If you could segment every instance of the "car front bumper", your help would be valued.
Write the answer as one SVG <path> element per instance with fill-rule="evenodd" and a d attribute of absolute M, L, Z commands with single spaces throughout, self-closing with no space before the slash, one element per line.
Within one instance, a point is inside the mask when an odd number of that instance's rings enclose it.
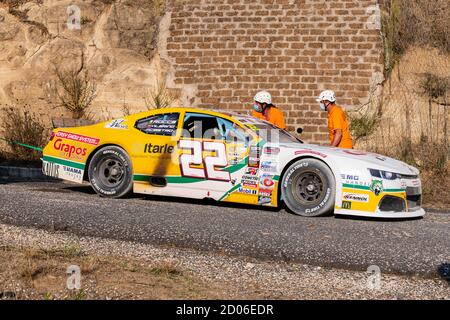
<path fill-rule="evenodd" d="M 344 215 L 355 216 L 375 218 L 390 219 L 388 218 L 397 219 L 401 219 L 416 218 L 424 216 L 426 212 L 422 207 L 418 209 L 413 211 L 403 212 L 392 212 L 380 211 L 378 210 L 375 212 L 359 211 L 342 209 L 334 211 L 336 215 Z"/>

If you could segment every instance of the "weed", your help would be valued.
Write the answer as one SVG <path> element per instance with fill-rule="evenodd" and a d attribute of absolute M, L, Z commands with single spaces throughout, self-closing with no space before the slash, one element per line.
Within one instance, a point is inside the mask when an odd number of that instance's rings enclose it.
<path fill-rule="evenodd" d="M 75 119 L 80 119 L 87 116 L 87 109 L 89 108 L 96 96 L 96 86 L 89 76 L 87 71 L 79 70 L 68 70 L 62 71 L 56 67 L 55 73 L 59 81 L 60 89 L 55 90 L 60 101 L 60 106 L 71 112 Z"/>
<path fill-rule="evenodd" d="M 3 136 L 11 150 L 14 158 L 20 160 L 24 160 L 35 161 L 39 160 L 42 154 L 39 151 L 30 149 L 17 144 L 20 143 L 42 148 L 48 134 L 48 130 L 38 119 L 36 115 L 26 110 L 29 106 L 24 106 L 23 108 L 7 107 L 5 110 L 5 115 L 3 119 Z"/>
<path fill-rule="evenodd" d="M 160 275 L 177 276 L 182 275 L 182 272 L 175 263 L 171 262 L 164 262 L 159 264 L 148 269 L 148 272 L 155 275 Z"/>
<path fill-rule="evenodd" d="M 147 109 L 158 109 L 170 107 L 172 103 L 173 103 L 175 99 L 169 91 L 164 83 L 158 83 L 156 87 L 153 91 L 150 92 L 150 98 L 144 98 L 146 105 Z"/>

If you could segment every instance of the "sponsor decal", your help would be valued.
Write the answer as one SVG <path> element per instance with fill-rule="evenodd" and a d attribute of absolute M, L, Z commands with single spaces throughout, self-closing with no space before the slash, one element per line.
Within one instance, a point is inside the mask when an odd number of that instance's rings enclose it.
<path fill-rule="evenodd" d="M 320 157 L 325 158 L 328 156 L 324 154 L 313 150 L 307 149 L 303 150 L 294 151 L 296 152 L 293 154 L 297 155 L 308 154 L 312 154 L 320 156 Z"/>
<path fill-rule="evenodd" d="M 43 165 L 42 170 L 43 174 L 48 176 L 58 178 L 59 176 L 59 165 L 55 163 L 49 162 L 44 162 Z"/>
<path fill-rule="evenodd" d="M 239 187 L 241 188 L 238 188 L 238 193 L 241 193 L 251 195 L 255 195 L 257 194 L 257 190 L 256 189 L 252 189 L 243 187 Z"/>
<path fill-rule="evenodd" d="M 61 131 L 58 132 L 54 135 L 59 138 L 67 139 L 92 145 L 98 145 L 100 141 L 100 139 L 95 138 L 77 134 Z"/>
<path fill-rule="evenodd" d="M 377 196 L 381 194 L 382 193 L 384 189 L 383 188 L 383 184 L 381 180 L 373 180 L 370 186 L 370 190 Z"/>
<path fill-rule="evenodd" d="M 258 204 L 264 205 L 265 204 L 270 204 L 272 200 L 271 197 L 264 196 L 260 195 L 259 197 L 258 195 Z"/>
<path fill-rule="evenodd" d="M 407 184 L 405 180 L 401 180 L 401 187 L 402 189 L 406 189 L 407 188 Z"/>
<path fill-rule="evenodd" d="M 275 162 L 267 161 L 263 161 L 260 166 L 261 170 L 261 171 L 268 172 L 277 172 L 277 170 L 278 164 Z"/>
<path fill-rule="evenodd" d="M 249 181 L 245 181 L 241 183 L 244 187 L 252 188 L 257 189 L 258 185 L 256 182 Z"/>
<path fill-rule="evenodd" d="M 350 193 L 344 192 L 343 195 L 343 200 L 348 201 L 357 202 L 368 203 L 369 201 L 369 195 L 365 194 Z"/>
<path fill-rule="evenodd" d="M 258 168 L 248 167 L 245 174 L 248 175 L 257 175 L 258 173 Z"/>
<path fill-rule="evenodd" d="M 158 134 L 171 135 L 175 132 L 177 127 L 178 119 L 161 119 L 155 118 L 157 119 L 149 120 L 147 126 L 145 130 L 146 133 L 153 134 Z"/>
<path fill-rule="evenodd" d="M 273 189 L 265 188 L 260 188 L 258 193 L 259 193 L 260 196 L 267 197 L 271 197 L 272 195 Z"/>
<path fill-rule="evenodd" d="M 248 161 L 248 166 L 258 168 L 260 164 L 260 162 L 261 148 L 257 146 L 251 146 L 250 149 Z"/>
<path fill-rule="evenodd" d="M 173 153 L 175 147 L 167 144 L 163 145 L 155 145 L 151 143 L 147 143 L 149 144 L 145 144 L 144 149 L 144 153 L 163 153 L 168 154 Z"/>
<path fill-rule="evenodd" d="M 274 179 L 267 178 L 262 181 L 262 185 L 266 187 L 273 187 L 275 183 L 273 180 Z"/>
<path fill-rule="evenodd" d="M 274 155 L 278 155 L 280 152 L 280 148 L 276 147 L 272 147 L 268 146 L 263 149 L 263 153 L 265 154 Z"/>
<path fill-rule="evenodd" d="M 351 184 L 357 186 L 369 186 L 369 182 L 368 181 L 364 181 L 359 175 L 351 174 L 341 174 L 341 178 L 342 178 L 344 184 Z"/>
<path fill-rule="evenodd" d="M 260 178 L 260 187 L 263 188 L 273 188 L 275 183 L 274 179 L 274 175 L 268 174 L 263 174 Z"/>
<path fill-rule="evenodd" d="M 79 183 L 83 181 L 84 170 L 52 162 L 43 161 L 43 165 L 42 170 L 45 175 L 50 176 L 56 178 L 67 180 Z"/>
<path fill-rule="evenodd" d="M 246 174 L 242 176 L 241 180 L 241 184 L 244 186 L 248 187 L 257 188 L 259 179 L 257 176 L 253 175 L 248 175 Z"/>
<path fill-rule="evenodd" d="M 344 180 L 359 181 L 360 179 L 360 177 L 356 175 L 346 174 L 341 174 L 342 179 Z"/>
<path fill-rule="evenodd" d="M 347 154 L 359 156 L 368 155 L 368 153 L 362 151 L 350 150 L 344 149 L 343 152 L 347 153 Z"/>
<path fill-rule="evenodd" d="M 416 179 L 418 180 L 413 180 L 411 181 L 413 186 L 417 186 L 416 187 L 421 185 L 421 184 L 420 180 Z"/>
<path fill-rule="evenodd" d="M 105 125 L 105 128 L 117 129 L 121 129 L 125 130 L 128 129 L 128 125 L 126 123 L 125 119 L 115 119 Z"/>
<path fill-rule="evenodd" d="M 342 204 L 342 209 L 351 209 L 352 203 L 349 201 L 343 201 Z"/>
<path fill-rule="evenodd" d="M 73 180 L 77 181 L 78 180 L 82 180 L 83 172 L 82 170 L 76 168 L 70 167 L 63 165 L 64 179 Z"/>
<path fill-rule="evenodd" d="M 61 154 L 66 157 L 71 158 L 83 159 L 86 156 L 87 152 L 87 148 L 77 147 L 74 146 L 68 143 L 63 143 L 63 140 L 59 138 L 55 140 L 53 145 L 56 150 L 61 151 Z"/>
<path fill-rule="evenodd" d="M 240 159 L 238 157 L 230 158 L 229 156 L 230 161 L 229 159 L 229 164 L 234 165 L 238 164 L 240 163 Z"/>
<path fill-rule="evenodd" d="M 376 160 L 377 159 L 381 161 L 385 161 L 388 159 L 386 157 L 380 156 L 376 156 Z"/>

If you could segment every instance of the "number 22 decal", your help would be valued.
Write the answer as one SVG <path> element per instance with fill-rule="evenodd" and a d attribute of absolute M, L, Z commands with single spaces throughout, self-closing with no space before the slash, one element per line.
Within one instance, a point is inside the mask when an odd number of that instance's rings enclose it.
<path fill-rule="evenodd" d="M 218 170 L 218 168 L 224 168 L 228 165 L 227 161 L 225 144 L 221 142 L 204 142 L 189 140 L 179 140 L 179 149 L 191 150 L 191 154 L 180 154 L 180 164 L 182 176 L 214 180 L 227 181 L 231 181 L 230 172 Z M 215 156 L 206 156 L 203 158 L 203 151 L 215 152 Z M 190 165 L 203 165 L 204 168 L 194 168 Z"/>

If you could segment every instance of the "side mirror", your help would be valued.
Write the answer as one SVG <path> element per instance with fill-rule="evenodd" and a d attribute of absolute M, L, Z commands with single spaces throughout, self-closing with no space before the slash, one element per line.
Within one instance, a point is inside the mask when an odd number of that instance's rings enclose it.
<path fill-rule="evenodd" d="M 299 135 L 300 134 L 303 132 L 303 128 L 299 127 L 296 129 L 296 131 Z"/>

